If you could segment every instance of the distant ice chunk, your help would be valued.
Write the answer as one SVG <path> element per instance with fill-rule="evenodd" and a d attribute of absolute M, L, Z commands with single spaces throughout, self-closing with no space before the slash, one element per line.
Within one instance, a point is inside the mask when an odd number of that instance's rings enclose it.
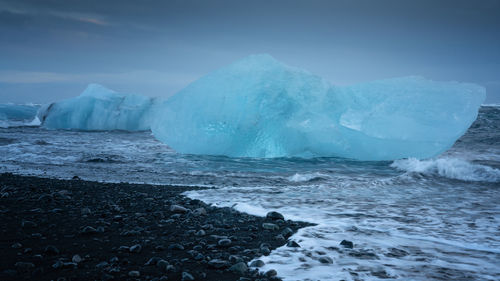
<path fill-rule="evenodd" d="M 125 130 L 132 131 L 149 130 L 151 121 L 152 107 L 154 103 L 153 99 L 140 95 L 124 94 L 118 93 L 97 84 L 90 84 L 87 88 L 80 96 L 51 104 L 42 108 L 39 113 L 39 117 L 44 127 L 54 129 L 102 130 Z"/>
<path fill-rule="evenodd" d="M 38 110 L 40 107 L 40 105 L 32 104 L 12 104 L 0 104 L 0 127 L 5 128 L 15 126 L 34 126 L 39 125 L 35 121 Z"/>
<path fill-rule="evenodd" d="M 485 97 L 485 88 L 473 84 L 453 82 L 437 82 L 418 77 L 408 77 L 382 80 L 345 87 L 333 86 L 323 79 L 306 71 L 285 65 L 268 55 L 253 55 L 207 75 L 194 82 L 172 97 L 162 102 L 151 126 L 154 136 L 180 153 L 222 155 L 237 157 L 344 157 L 365 160 L 390 160 L 410 157 L 429 158 L 446 150 L 462 135 L 476 118 L 478 109 Z"/>

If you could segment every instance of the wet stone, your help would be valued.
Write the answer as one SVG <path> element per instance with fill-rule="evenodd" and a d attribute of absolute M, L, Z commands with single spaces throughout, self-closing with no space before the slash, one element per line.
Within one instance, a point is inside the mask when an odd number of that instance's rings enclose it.
<path fill-rule="evenodd" d="M 229 268 L 230 271 L 235 273 L 238 274 L 242 275 L 248 271 L 248 269 L 247 265 L 243 262 L 238 262 Z"/>
<path fill-rule="evenodd" d="M 50 245 L 45 248 L 44 253 L 48 255 L 58 255 L 60 252 L 58 248 L 52 245 Z"/>
<path fill-rule="evenodd" d="M 300 245 L 296 242 L 292 240 L 287 243 L 287 247 L 300 247 Z"/>
<path fill-rule="evenodd" d="M 129 250 L 132 253 L 140 253 L 142 249 L 142 246 L 140 244 L 136 244 L 136 245 L 131 246 Z"/>
<path fill-rule="evenodd" d="M 190 274 L 191 273 L 186 272 L 182 272 L 182 281 L 191 281 L 196 279 Z"/>
<path fill-rule="evenodd" d="M 275 211 L 272 211 L 267 213 L 266 218 L 274 220 L 284 220 L 284 216 L 280 213 Z"/>
<path fill-rule="evenodd" d="M 278 230 L 279 230 L 279 226 L 275 224 L 271 223 L 264 223 L 263 222 L 262 227 L 265 229 L 273 231 Z"/>
<path fill-rule="evenodd" d="M 128 276 L 133 277 L 140 277 L 140 272 L 138 271 L 129 271 Z"/>
<path fill-rule="evenodd" d="M 322 257 L 321 257 L 318 259 L 320 263 L 321 262 L 323 264 L 332 264 L 333 262 L 333 261 L 330 257 L 324 256 Z"/>
<path fill-rule="evenodd" d="M 346 240 L 342 240 L 340 243 L 340 245 L 346 248 L 350 248 L 352 249 L 354 245 L 353 242 Z"/>
<path fill-rule="evenodd" d="M 255 260 L 250 263 L 250 267 L 261 267 L 265 265 L 265 263 L 261 260 Z"/>

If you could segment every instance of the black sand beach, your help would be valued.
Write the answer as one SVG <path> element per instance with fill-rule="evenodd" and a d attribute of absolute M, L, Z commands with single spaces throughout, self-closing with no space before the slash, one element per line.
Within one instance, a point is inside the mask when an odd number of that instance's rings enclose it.
<path fill-rule="evenodd" d="M 230 208 L 218 208 L 209 206 L 197 200 L 190 200 L 180 194 L 196 187 L 158 186 L 141 184 L 88 182 L 76 178 L 72 180 L 62 180 L 7 174 L 0 174 L 0 218 L 1 222 L 0 237 L 0 280 L 278 280 L 273 271 L 261 274 L 245 265 L 251 260 L 287 243 L 287 238 L 307 223 L 284 220 L 276 213 L 266 218 L 257 217 L 238 212 Z"/>

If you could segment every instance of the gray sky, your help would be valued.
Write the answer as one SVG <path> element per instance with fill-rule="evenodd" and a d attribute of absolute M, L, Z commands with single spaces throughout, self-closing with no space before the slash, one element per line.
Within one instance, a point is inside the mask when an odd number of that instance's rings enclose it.
<path fill-rule="evenodd" d="M 270 0 L 234 1 L 88 0 L 0 0 L 0 102 L 48 102 L 79 95 L 88 83 L 99 83 L 118 91 L 155 96 L 169 96 L 204 74 L 250 54 L 268 53 L 284 63 L 306 69 L 325 78 L 333 83 L 342 85 L 384 78 L 412 75 L 419 75 L 435 80 L 452 80 L 477 83 L 487 88 L 487 103 L 500 103 L 500 0 L 461 1 L 457 0 L 407 1 L 403 0 L 327 1 L 282 1 Z"/>

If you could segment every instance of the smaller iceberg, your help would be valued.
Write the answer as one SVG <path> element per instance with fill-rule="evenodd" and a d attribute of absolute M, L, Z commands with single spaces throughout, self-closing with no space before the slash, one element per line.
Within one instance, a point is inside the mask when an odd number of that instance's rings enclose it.
<path fill-rule="evenodd" d="M 34 126 L 38 125 L 36 117 L 38 111 L 41 105 L 29 104 L 0 104 L 0 127 L 5 128 L 15 126 Z"/>
<path fill-rule="evenodd" d="M 38 115 L 43 127 L 53 129 L 102 130 L 118 130 L 135 131 L 150 130 L 152 107 L 156 100 L 140 95 L 126 94 L 118 93 L 97 84 L 90 84 L 80 96 L 51 104 L 43 107 L 40 111 Z"/>

